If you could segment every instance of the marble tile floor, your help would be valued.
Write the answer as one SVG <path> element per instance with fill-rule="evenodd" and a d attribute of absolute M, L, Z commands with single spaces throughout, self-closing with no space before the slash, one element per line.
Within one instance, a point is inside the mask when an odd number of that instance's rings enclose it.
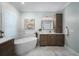
<path fill-rule="evenodd" d="M 37 47 L 32 50 L 23 56 L 75 56 L 77 55 L 69 51 L 65 48 L 64 47 L 52 46 L 47 46 L 43 47 Z"/>

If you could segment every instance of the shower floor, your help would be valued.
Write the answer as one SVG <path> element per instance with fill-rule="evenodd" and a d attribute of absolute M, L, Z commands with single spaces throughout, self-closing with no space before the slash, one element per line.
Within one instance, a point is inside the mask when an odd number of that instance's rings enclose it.
<path fill-rule="evenodd" d="M 71 52 L 65 48 L 64 47 L 52 46 L 46 46 L 44 47 L 37 47 L 26 54 L 24 55 L 27 56 L 75 56 L 77 55 Z"/>

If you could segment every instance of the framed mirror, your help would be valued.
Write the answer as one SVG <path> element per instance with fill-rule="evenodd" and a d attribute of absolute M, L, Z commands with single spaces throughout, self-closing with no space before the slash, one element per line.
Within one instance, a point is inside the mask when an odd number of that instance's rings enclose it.
<path fill-rule="evenodd" d="M 44 30 L 53 30 L 53 20 L 42 20 L 41 23 L 41 29 Z"/>

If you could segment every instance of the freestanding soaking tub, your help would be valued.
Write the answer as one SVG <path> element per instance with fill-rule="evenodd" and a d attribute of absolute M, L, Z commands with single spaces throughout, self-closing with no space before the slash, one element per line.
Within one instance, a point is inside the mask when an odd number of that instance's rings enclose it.
<path fill-rule="evenodd" d="M 22 56 L 31 50 L 36 47 L 37 39 L 36 37 L 24 37 L 26 38 L 17 39 L 16 38 L 14 42 L 15 46 L 15 49 L 16 55 L 21 56 Z"/>

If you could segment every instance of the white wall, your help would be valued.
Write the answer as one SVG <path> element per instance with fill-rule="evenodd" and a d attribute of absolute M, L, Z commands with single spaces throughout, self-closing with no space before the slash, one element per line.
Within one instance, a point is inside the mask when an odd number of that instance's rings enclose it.
<path fill-rule="evenodd" d="M 36 31 L 41 28 L 41 21 L 43 17 L 48 16 L 52 17 L 53 18 L 55 14 L 56 13 L 50 12 L 25 12 L 27 13 L 22 13 L 21 17 L 22 15 L 22 31 L 24 31 L 24 19 L 33 19 L 31 18 L 35 19 L 35 29 Z"/>
<path fill-rule="evenodd" d="M 0 31 L 1 29 L 1 25 L 2 15 L 1 17 L 2 13 L 2 7 L 0 2 Z"/>
<path fill-rule="evenodd" d="M 5 26 L 5 20 L 7 20 L 5 17 L 5 13 L 6 11 L 10 13 L 14 16 L 14 19 L 16 22 L 16 29 L 15 27 L 16 31 L 16 37 L 19 33 L 20 29 L 20 14 L 18 10 L 13 6 L 9 3 L 2 3 L 2 28 L 5 33 L 6 28 L 5 30 L 5 28 L 6 24 Z M 8 14 L 7 16 L 9 18 L 10 18 Z M 12 24 L 14 24 L 13 22 Z M 12 20 L 12 19 L 11 18 L 11 20 Z M 17 20 L 15 20 L 15 19 L 16 19 Z"/>
<path fill-rule="evenodd" d="M 69 36 L 65 36 L 65 45 L 71 48 L 77 52 L 79 53 L 79 1 L 78 3 L 76 2 L 74 3 L 69 4 L 71 5 L 67 5 L 69 6 L 65 8 L 63 14 L 64 18 L 63 16 L 63 29 L 65 34 L 66 30 L 65 32 L 66 29 L 66 26 L 68 26 L 69 32 Z"/>
<path fill-rule="evenodd" d="M 2 7 L 0 2 L 0 31 L 2 27 Z M 0 34 L 1 36 L 1 32 Z"/>

